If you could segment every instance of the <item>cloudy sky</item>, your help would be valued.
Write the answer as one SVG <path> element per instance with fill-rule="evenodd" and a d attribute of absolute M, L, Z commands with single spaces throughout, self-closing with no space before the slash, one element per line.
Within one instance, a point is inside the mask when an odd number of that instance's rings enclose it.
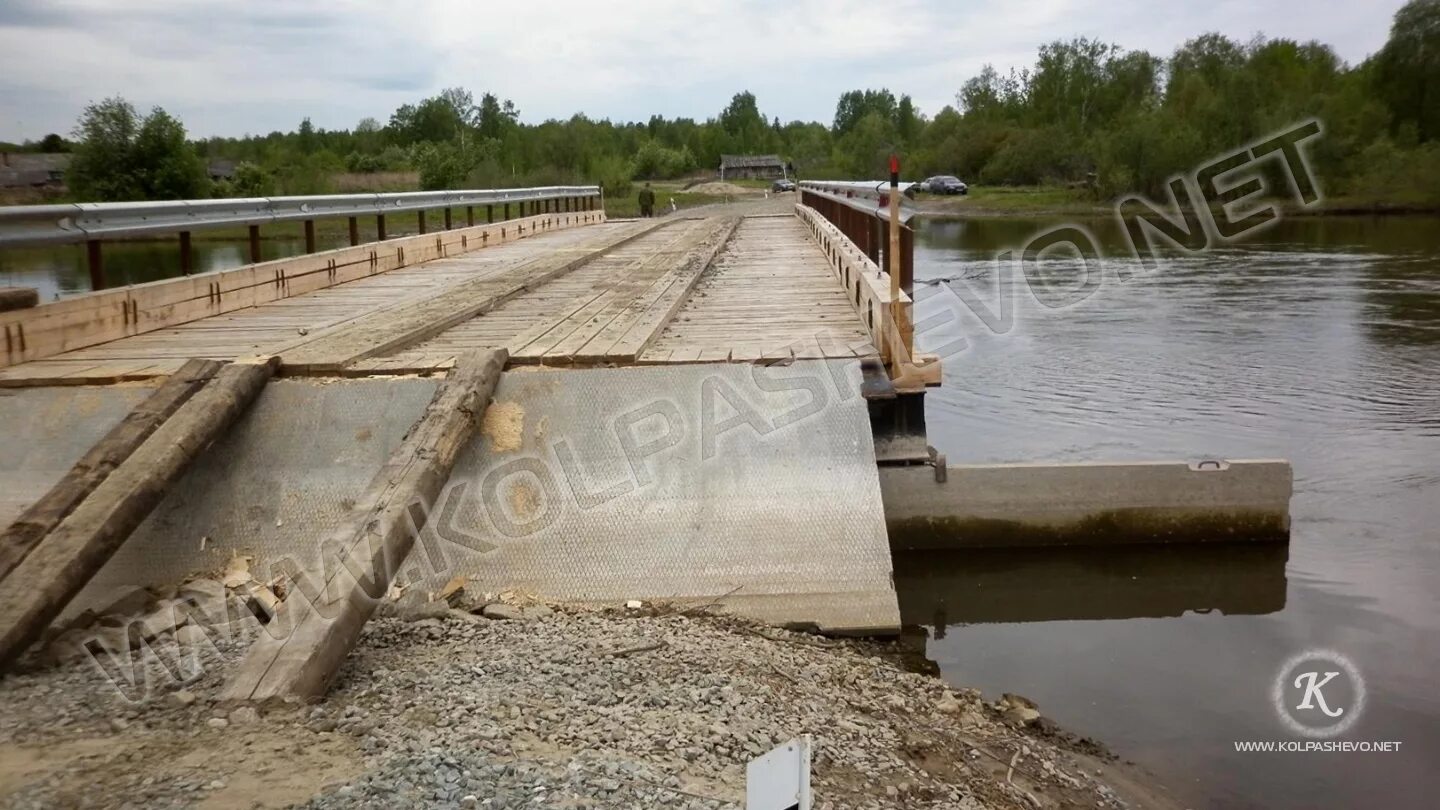
<path fill-rule="evenodd" d="M 458 0 L 0 0 L 0 141 L 40 137 L 50 131 L 68 133 L 84 103 L 120 93 L 142 109 L 161 105 L 184 120 L 193 136 L 237 135 L 293 128 L 307 115 L 321 128 L 348 128 L 367 115 L 385 121 L 396 106 L 455 85 L 512 98 L 528 122 L 580 112 L 599 119 L 642 120 L 651 115 L 712 117 L 742 88 L 755 93 L 766 116 L 830 121 L 838 94 L 851 88 L 882 87 L 911 94 L 927 114 L 951 102 L 959 85 L 987 62 L 1003 69 L 1030 64 L 1040 43 L 1081 34 L 1164 55 L 1195 34 L 1213 29 L 1244 40 L 1258 33 L 1330 43 L 1346 61 L 1356 62 L 1382 46 L 1399 0 L 1151 0 L 1141 3 L 1106 0 L 862 0 L 573 2 L 569 0 L 491 3 Z"/>

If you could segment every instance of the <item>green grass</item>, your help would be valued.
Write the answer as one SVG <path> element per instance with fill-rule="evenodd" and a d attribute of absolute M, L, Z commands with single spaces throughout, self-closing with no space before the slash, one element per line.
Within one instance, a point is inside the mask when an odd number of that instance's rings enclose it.
<path fill-rule="evenodd" d="M 725 201 L 723 197 L 685 192 L 663 187 L 658 184 L 651 184 L 656 194 L 656 204 L 657 214 L 667 210 L 672 197 L 678 208 L 686 208 Z M 608 217 L 622 218 L 639 216 L 638 189 L 634 189 L 630 194 L 623 196 L 607 196 L 605 200 L 605 209 Z"/>

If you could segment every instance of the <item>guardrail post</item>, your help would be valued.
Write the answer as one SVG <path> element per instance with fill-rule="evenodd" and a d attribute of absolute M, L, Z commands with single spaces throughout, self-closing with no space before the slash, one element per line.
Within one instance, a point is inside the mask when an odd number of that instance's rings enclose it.
<path fill-rule="evenodd" d="M 467 205 L 466 207 L 467 227 L 472 227 L 475 225 L 474 208 L 475 207 Z"/>
<path fill-rule="evenodd" d="M 447 206 L 443 211 L 443 224 L 444 230 L 452 230 L 452 209 Z"/>
<path fill-rule="evenodd" d="M 97 240 L 88 240 L 87 245 L 87 263 L 92 290 L 98 291 L 106 288 L 104 276 L 101 242 Z"/>
<path fill-rule="evenodd" d="M 304 220 L 304 231 L 305 247 L 306 253 L 315 253 L 317 248 L 315 224 L 314 220 Z"/>
<path fill-rule="evenodd" d="M 182 275 L 190 275 L 193 271 L 193 261 L 191 235 L 190 231 L 181 231 L 179 235 L 180 266 Z"/>
<path fill-rule="evenodd" d="M 421 235 L 427 233 L 426 220 L 426 212 L 422 208 L 418 213 L 417 221 L 418 225 L 418 231 Z"/>
<path fill-rule="evenodd" d="M 257 264 L 261 262 L 260 225 L 249 225 L 249 241 L 250 263 Z"/>
<path fill-rule="evenodd" d="M 386 240 L 386 219 L 384 214 L 379 214 L 376 216 L 377 226 L 377 241 L 382 241 Z"/>
<path fill-rule="evenodd" d="M 486 210 L 486 223 L 490 224 L 495 222 L 494 214 L 494 204 L 487 204 L 485 208 Z"/>
<path fill-rule="evenodd" d="M 358 246 L 360 242 L 358 221 L 357 217 L 352 216 L 348 218 L 349 241 L 351 246 Z"/>
<path fill-rule="evenodd" d="M 510 220 L 510 203 L 506 202 L 503 207 L 503 220 Z"/>

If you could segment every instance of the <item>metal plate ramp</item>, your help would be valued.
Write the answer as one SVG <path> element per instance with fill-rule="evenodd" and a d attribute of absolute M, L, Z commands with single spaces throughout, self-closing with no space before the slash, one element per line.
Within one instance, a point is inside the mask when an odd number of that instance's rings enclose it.
<path fill-rule="evenodd" d="M 439 591 L 458 574 L 491 594 L 514 590 L 548 600 L 615 603 L 635 599 L 711 605 L 769 622 L 812 626 L 828 632 L 889 633 L 899 629 L 899 614 L 866 403 L 860 395 L 860 368 L 852 361 L 799 361 L 788 367 L 716 364 L 572 370 L 514 369 L 503 375 L 478 436 L 465 450 L 400 576 L 408 600 Z M 103 601 L 121 586 L 166 583 L 221 570 L 233 555 L 250 556 L 253 575 L 263 582 L 287 569 L 321 567 L 321 545 L 422 412 L 436 389 L 434 379 L 274 380 L 230 432 L 202 455 L 74 602 L 70 612 Z"/>
<path fill-rule="evenodd" d="M 145 386 L 60 386 L 45 388 L 0 390 L 0 529 L 8 525 L 59 481 L 84 454 L 122 420 L 134 407 L 152 393 L 153 389 Z"/>
<path fill-rule="evenodd" d="M 867 407 L 860 395 L 859 363 L 852 361 L 800 361 L 786 367 L 716 364 L 577 370 L 511 370 L 501 379 L 480 434 L 463 453 L 414 553 L 406 574 L 436 591 L 457 574 L 490 593 L 514 590 L 548 599 L 589 602 L 659 600 L 691 605 L 715 603 L 732 612 L 780 624 L 810 625 L 829 632 L 894 632 L 900 625 Z"/>

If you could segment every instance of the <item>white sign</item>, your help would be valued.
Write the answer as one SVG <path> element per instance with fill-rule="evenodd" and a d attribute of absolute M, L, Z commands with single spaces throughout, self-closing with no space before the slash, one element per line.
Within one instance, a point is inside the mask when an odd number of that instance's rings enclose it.
<path fill-rule="evenodd" d="M 746 810 L 811 810 L 812 802 L 810 787 L 811 740 L 808 735 L 802 735 L 751 761 L 747 767 Z"/>

